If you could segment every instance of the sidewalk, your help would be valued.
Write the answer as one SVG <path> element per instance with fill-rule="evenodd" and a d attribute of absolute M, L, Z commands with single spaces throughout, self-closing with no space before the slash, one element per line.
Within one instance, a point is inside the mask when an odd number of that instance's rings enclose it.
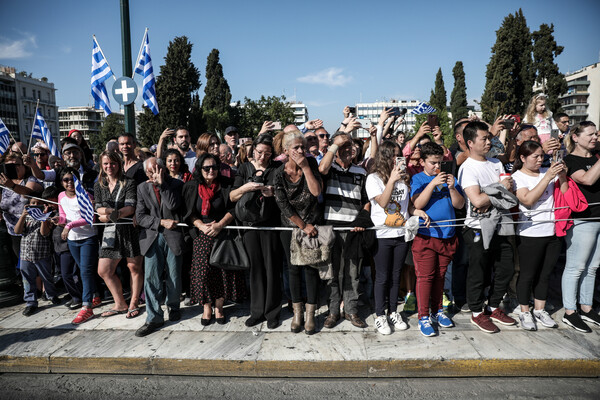
<path fill-rule="evenodd" d="M 291 314 L 284 308 L 282 312 L 282 325 L 274 330 L 267 330 L 266 323 L 249 329 L 243 324 L 249 314 L 248 304 L 226 306 L 228 324 L 203 327 L 200 323 L 201 308 L 197 306 L 182 308 L 182 320 L 174 323 L 166 322 L 163 329 L 144 338 L 134 337 L 134 331 L 144 323 L 146 315 L 130 320 L 121 315 L 105 318 L 96 318 L 79 326 L 70 324 L 76 313 L 61 305 L 53 306 L 48 302 L 41 302 L 39 311 L 29 318 L 21 315 L 24 305 L 0 309 L 0 372 L 69 373 L 103 373 L 269 377 L 407 377 L 516 376 L 600 376 L 600 329 L 595 327 L 591 334 L 578 333 L 561 322 L 563 310 L 556 311 L 552 316 L 560 324 L 558 329 L 539 328 L 538 332 L 527 332 L 518 327 L 501 327 L 501 332 L 493 335 L 484 333 L 470 323 L 468 314 L 457 314 L 453 319 L 457 327 L 440 331 L 440 335 L 432 338 L 423 337 L 418 331 L 416 315 L 410 317 L 408 330 L 383 336 L 375 332 L 373 315 L 364 315 L 369 327 L 364 329 L 355 328 L 346 320 L 331 330 L 322 329 L 327 307 L 319 309 L 317 333 L 312 336 L 290 333 Z M 97 315 L 113 306 L 106 304 L 94 310 Z"/>

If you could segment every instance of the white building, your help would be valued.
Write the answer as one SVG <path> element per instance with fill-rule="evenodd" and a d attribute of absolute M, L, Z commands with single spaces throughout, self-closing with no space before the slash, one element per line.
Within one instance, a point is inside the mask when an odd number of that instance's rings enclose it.
<path fill-rule="evenodd" d="M 594 122 L 596 126 L 600 126 L 600 62 L 585 67 L 575 72 L 565 74 L 565 78 L 567 82 L 568 86 L 567 92 L 559 97 L 563 110 L 569 116 L 571 125 L 587 120 Z"/>
<path fill-rule="evenodd" d="M 291 107 L 294 114 L 294 124 L 297 125 L 301 125 L 308 121 L 308 119 L 309 121 L 308 110 L 305 104 L 298 102 L 293 102 L 289 103 L 290 108 Z"/>
<path fill-rule="evenodd" d="M 75 129 L 79 130 L 89 143 L 90 135 L 99 134 L 102 128 L 104 117 L 104 111 L 87 106 L 83 106 L 81 107 L 74 107 L 62 108 L 58 110 L 59 116 L 59 121 L 60 135 L 61 139 L 67 136 L 70 130 Z"/>
<path fill-rule="evenodd" d="M 360 103 L 356 104 L 356 116 L 360 119 L 369 119 L 373 125 L 377 124 L 380 115 L 384 108 L 398 107 L 401 111 L 404 107 L 408 110 L 404 118 L 404 122 L 398 129 L 404 132 L 412 132 L 416 122 L 416 118 L 414 114 L 409 114 L 411 110 L 415 108 L 420 102 L 419 100 L 391 100 L 389 101 L 381 101 L 370 103 Z M 357 134 L 357 138 L 362 138 L 369 137 L 369 133 L 364 129 L 358 129 Z"/>

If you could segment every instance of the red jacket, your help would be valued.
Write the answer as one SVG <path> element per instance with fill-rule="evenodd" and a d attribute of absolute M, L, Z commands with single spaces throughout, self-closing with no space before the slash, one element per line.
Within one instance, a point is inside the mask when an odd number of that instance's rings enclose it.
<path fill-rule="evenodd" d="M 554 192 L 554 207 L 556 208 L 554 212 L 556 220 L 560 220 L 569 219 L 572 212 L 580 212 L 585 210 L 588 206 L 587 201 L 576 183 L 571 178 L 567 177 L 569 187 L 566 193 L 562 193 L 560 189 L 560 182 L 558 179 L 555 183 Z M 561 237 L 566 235 L 566 231 L 572 227 L 574 223 L 572 221 L 557 221 L 555 224 L 556 232 L 556 236 Z M 569 207 L 567 208 L 559 208 L 561 207 Z"/>

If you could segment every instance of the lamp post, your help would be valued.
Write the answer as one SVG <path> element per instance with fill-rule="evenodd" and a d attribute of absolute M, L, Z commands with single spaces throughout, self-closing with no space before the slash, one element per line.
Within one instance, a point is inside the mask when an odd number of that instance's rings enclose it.
<path fill-rule="evenodd" d="M 132 77 L 131 47 L 130 27 L 129 6 L 129 0 L 120 0 L 121 29 L 122 49 L 122 54 L 123 76 Z M 135 107 L 133 102 L 131 104 L 124 106 L 125 132 L 131 134 L 136 138 L 135 123 Z"/>

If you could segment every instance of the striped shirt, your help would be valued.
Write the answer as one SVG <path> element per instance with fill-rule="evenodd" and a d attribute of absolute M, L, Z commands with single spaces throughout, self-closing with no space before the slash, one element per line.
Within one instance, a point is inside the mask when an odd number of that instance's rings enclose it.
<path fill-rule="evenodd" d="M 358 215 L 360 211 L 368 201 L 365 188 L 367 174 L 365 169 L 353 164 L 347 169 L 342 168 L 338 163 L 334 161 L 327 175 L 324 176 L 325 186 L 326 186 L 324 200 L 324 216 L 326 224 L 335 226 L 346 225 L 354 221 Z"/>

